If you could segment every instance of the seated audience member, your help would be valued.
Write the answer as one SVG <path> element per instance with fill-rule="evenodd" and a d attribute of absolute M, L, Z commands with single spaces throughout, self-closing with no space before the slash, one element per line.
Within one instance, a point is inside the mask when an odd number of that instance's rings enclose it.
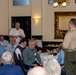
<path fill-rule="evenodd" d="M 12 56 L 10 52 L 4 52 L 1 58 L 2 62 L 4 65 L 0 67 L 0 75 L 24 75 L 23 71 L 22 70 L 19 66 L 13 65 L 12 66 L 13 61 Z"/>
<path fill-rule="evenodd" d="M 0 45 L 0 56 L 2 56 L 2 54 L 6 51 L 4 47 L 5 46 Z"/>
<path fill-rule="evenodd" d="M 4 47 L 1 45 L 0 46 L 0 66 L 1 64 L 1 58 L 2 54 L 6 51 Z"/>
<path fill-rule="evenodd" d="M 61 68 L 57 61 L 58 60 L 51 58 L 53 59 L 49 59 L 45 61 L 43 65 L 48 74 L 49 75 L 61 75 Z"/>
<path fill-rule="evenodd" d="M 10 31 L 9 35 L 10 37 L 14 37 L 15 38 L 17 43 L 19 43 L 21 39 L 24 39 L 25 38 L 25 34 L 23 29 L 20 28 L 20 23 L 18 22 L 15 23 L 15 28 L 12 28 Z"/>
<path fill-rule="evenodd" d="M 37 49 L 38 53 L 45 52 L 49 52 L 51 51 L 45 48 L 40 47 L 36 44 L 38 44 L 38 40 L 36 39 L 34 39 L 35 43 L 35 48 Z"/>
<path fill-rule="evenodd" d="M 18 62 L 16 64 L 18 65 L 19 64 L 18 60 L 19 62 L 19 54 L 22 61 L 22 58 L 23 60 L 22 53 L 26 46 L 26 40 L 25 39 L 21 39 L 18 46 L 16 48 L 13 54 L 14 54 L 15 61 Z"/>
<path fill-rule="evenodd" d="M 11 36 L 10 41 L 9 45 L 8 45 L 6 50 L 10 52 L 12 55 L 13 57 L 13 53 L 18 44 L 17 42 L 16 44 L 16 41 L 14 37 L 12 37 Z"/>
<path fill-rule="evenodd" d="M 46 71 L 43 67 L 35 67 L 31 69 L 30 69 L 27 74 L 28 75 L 48 75 Z"/>
<path fill-rule="evenodd" d="M 61 70 L 61 75 L 66 75 L 66 74 L 64 66 L 64 50 L 62 48 L 59 53 L 59 55 L 57 59 L 59 64 L 60 64 L 62 69 Z"/>
<path fill-rule="evenodd" d="M 26 66 L 27 69 L 34 68 L 32 67 L 38 66 L 42 66 L 40 55 L 38 53 L 35 47 L 35 43 L 34 40 L 29 40 L 29 47 L 26 48 L 22 53 L 23 57 L 23 61 Z"/>
<path fill-rule="evenodd" d="M 0 44 L 5 47 L 8 47 L 6 46 L 10 43 L 6 40 L 5 40 L 3 35 L 0 35 Z"/>
<path fill-rule="evenodd" d="M 59 64 L 62 66 L 64 65 L 64 50 L 62 48 L 60 51 L 57 59 Z"/>

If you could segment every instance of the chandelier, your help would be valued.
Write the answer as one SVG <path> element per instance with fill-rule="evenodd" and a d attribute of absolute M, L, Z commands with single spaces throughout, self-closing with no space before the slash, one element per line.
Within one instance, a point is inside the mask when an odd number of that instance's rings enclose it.
<path fill-rule="evenodd" d="M 59 7 L 57 6 L 61 7 L 59 6 L 66 7 L 67 3 L 66 5 L 66 0 L 54 0 L 53 7 Z"/>

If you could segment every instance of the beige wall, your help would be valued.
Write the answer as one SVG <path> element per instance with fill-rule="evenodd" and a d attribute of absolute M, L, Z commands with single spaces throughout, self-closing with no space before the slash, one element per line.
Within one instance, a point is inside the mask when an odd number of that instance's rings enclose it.
<path fill-rule="evenodd" d="M 71 2 L 68 2 L 67 7 L 63 8 L 61 7 L 53 8 L 53 6 L 52 5 L 48 5 L 48 0 L 42 0 L 42 23 L 43 31 L 42 29 L 43 33 L 43 40 L 50 41 L 48 40 L 53 41 L 63 41 L 59 39 L 60 40 L 55 40 L 54 37 L 54 12 L 61 11 L 76 11 L 76 7 L 75 0 L 68 0 Z"/>
<path fill-rule="evenodd" d="M 9 0 L 9 31 L 11 28 L 11 17 L 14 16 L 31 16 L 32 11 L 32 7 L 31 2 L 30 0 L 30 5 L 28 6 L 13 6 L 13 0 Z"/>
<path fill-rule="evenodd" d="M 76 18 L 76 16 L 60 16 L 59 19 L 59 29 L 62 30 L 68 30 L 68 24 L 70 19 L 72 18 Z"/>
<path fill-rule="evenodd" d="M 8 7 L 8 0 L 0 0 L 0 34 L 4 34 L 5 35 L 6 34 L 7 36 L 8 32 L 8 13 L 9 15 L 8 10 L 9 10 Z"/>
<path fill-rule="evenodd" d="M 46 41 L 63 41 L 59 39 L 60 40 L 55 40 L 54 37 L 54 12 L 59 11 L 76 11 L 76 7 L 75 0 L 70 0 L 70 3 L 66 6 L 68 7 L 63 8 L 61 7 L 53 8 L 53 7 L 52 5 L 48 5 L 48 0 L 30 0 L 30 5 L 28 6 L 13 6 L 13 0 L 0 0 L 0 6 L 1 10 L 0 8 L 1 11 L 0 16 L 1 16 L 0 20 L 1 18 L 0 25 L 0 35 L 1 33 L 4 34 L 8 34 L 8 33 L 11 28 L 11 16 L 29 16 L 33 17 L 31 18 L 32 26 L 31 24 L 32 28 L 31 26 L 32 31 L 32 35 L 43 35 L 43 40 Z M 36 15 L 37 16 L 41 17 L 41 18 L 38 24 L 35 23 L 33 19 Z"/>
<path fill-rule="evenodd" d="M 32 2 L 32 35 L 42 35 L 42 28 L 41 19 L 40 20 L 37 25 L 36 23 L 35 23 L 33 19 L 33 18 L 37 16 L 41 18 L 41 10 L 42 9 L 41 4 L 41 0 L 31 0 Z"/>

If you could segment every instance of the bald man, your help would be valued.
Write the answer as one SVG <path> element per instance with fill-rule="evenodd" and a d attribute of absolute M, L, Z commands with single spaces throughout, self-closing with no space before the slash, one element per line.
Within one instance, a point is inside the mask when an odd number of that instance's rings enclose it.
<path fill-rule="evenodd" d="M 42 67 L 35 67 L 31 69 L 30 69 L 27 74 L 28 75 L 47 75 L 46 70 Z"/>

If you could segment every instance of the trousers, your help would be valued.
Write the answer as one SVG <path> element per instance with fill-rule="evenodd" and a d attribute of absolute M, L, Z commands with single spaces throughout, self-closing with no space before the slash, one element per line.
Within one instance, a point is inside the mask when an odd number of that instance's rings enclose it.
<path fill-rule="evenodd" d="M 65 52 L 64 63 L 65 68 L 66 72 L 66 75 L 76 75 L 76 51 L 72 51 L 74 52 Z"/>
<path fill-rule="evenodd" d="M 34 67 L 35 66 L 27 65 L 25 64 L 26 69 L 29 70 L 29 69 Z M 38 63 L 37 62 L 36 60 L 34 63 L 33 61 L 33 64 L 37 64 L 39 66 L 41 65 Z"/>

